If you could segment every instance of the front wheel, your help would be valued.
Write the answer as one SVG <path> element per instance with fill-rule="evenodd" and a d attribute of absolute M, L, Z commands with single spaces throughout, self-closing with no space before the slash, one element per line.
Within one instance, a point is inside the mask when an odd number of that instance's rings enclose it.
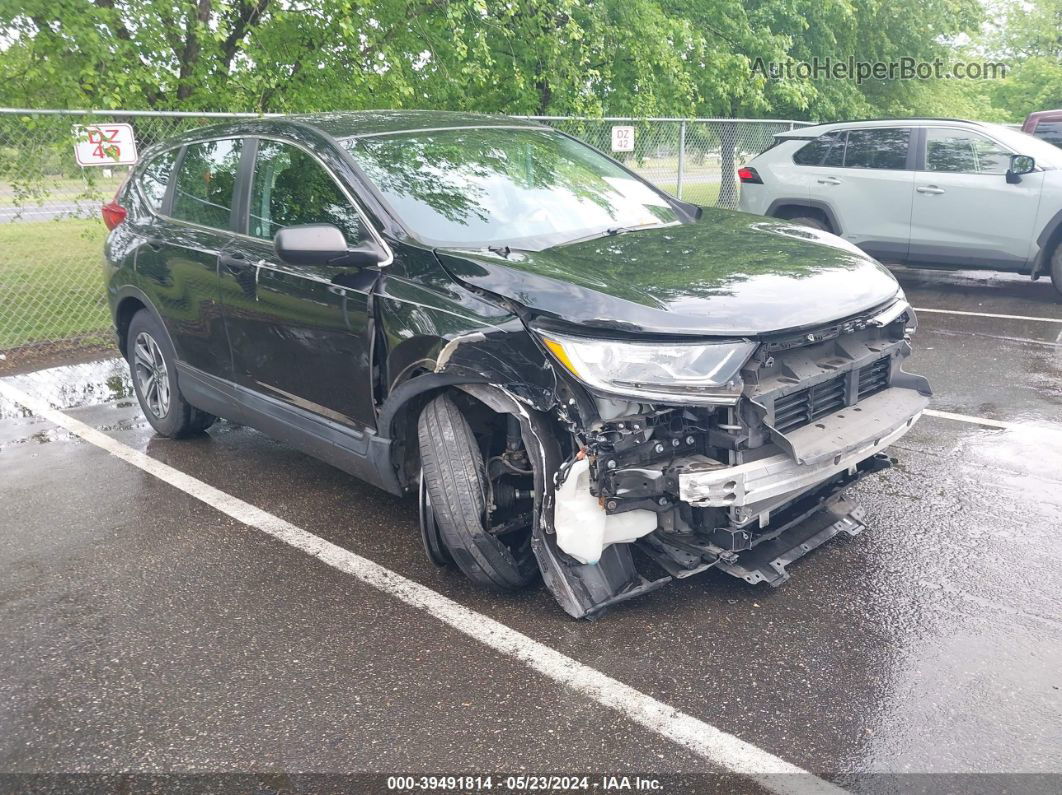
<path fill-rule="evenodd" d="M 126 348 L 134 389 L 143 413 L 156 432 L 165 437 L 180 438 L 202 432 L 215 421 L 215 417 L 191 406 L 184 398 L 178 387 L 175 363 L 176 357 L 168 336 L 159 321 L 146 310 L 142 309 L 134 315 L 129 325 Z"/>
<path fill-rule="evenodd" d="M 530 533 L 499 533 L 489 525 L 489 484 L 483 455 L 472 428 L 458 405 L 445 393 L 428 403 L 419 417 L 418 436 L 425 493 L 422 502 L 422 523 L 424 505 L 430 505 L 432 517 L 445 550 L 465 575 L 478 584 L 498 590 L 514 590 L 529 584 L 538 574 L 537 564 L 530 546 Z M 446 562 L 442 551 L 429 548 L 429 557 L 438 562 Z M 426 545 L 434 546 L 430 526 Z"/>

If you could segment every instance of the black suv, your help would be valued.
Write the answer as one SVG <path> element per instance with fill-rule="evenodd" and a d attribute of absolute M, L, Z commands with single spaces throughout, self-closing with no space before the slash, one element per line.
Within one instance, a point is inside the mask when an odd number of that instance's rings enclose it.
<path fill-rule="evenodd" d="M 150 151 L 103 213 L 108 226 L 106 284 L 118 339 L 146 417 L 161 435 L 179 437 L 201 432 L 220 417 L 253 426 L 394 494 L 419 491 L 422 539 L 432 562 L 453 563 L 476 582 L 502 589 L 519 588 L 540 575 L 566 612 L 579 617 L 713 566 L 752 582 L 784 582 L 788 564 L 834 535 L 861 531 L 860 512 L 841 492 L 856 479 L 890 464 L 882 450 L 910 429 L 929 400 L 927 382 L 902 370 L 916 318 L 892 276 L 876 262 L 830 233 L 730 211 L 702 209 L 668 196 L 598 150 L 548 128 L 504 118 L 437 112 L 365 112 L 242 121 L 193 131 Z"/>

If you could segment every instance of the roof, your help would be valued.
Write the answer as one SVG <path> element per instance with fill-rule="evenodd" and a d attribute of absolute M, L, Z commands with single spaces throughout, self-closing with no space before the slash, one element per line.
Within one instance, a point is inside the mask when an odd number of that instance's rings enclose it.
<path fill-rule="evenodd" d="M 249 117 L 227 120 L 211 125 L 187 130 L 148 149 L 144 154 L 161 149 L 214 137 L 280 134 L 308 142 L 323 135 L 338 139 L 343 139 L 408 131 L 449 129 L 475 127 L 525 127 L 529 129 L 546 129 L 543 125 L 506 116 L 429 110 L 374 110 L 370 111 L 349 111 L 280 116 Z"/>
<path fill-rule="evenodd" d="M 799 128 L 777 134 L 776 137 L 785 138 L 813 138 L 838 129 L 891 127 L 902 126 L 932 126 L 944 123 L 951 125 L 967 126 L 980 128 L 984 126 L 983 122 L 951 118 L 893 118 L 891 119 L 872 119 L 840 121 Z"/>
<path fill-rule="evenodd" d="M 287 116 L 281 118 L 311 125 L 336 138 L 342 138 L 429 129 L 470 127 L 511 126 L 541 127 L 541 125 L 506 116 L 431 110 L 372 110 L 368 111 L 349 111 Z"/>

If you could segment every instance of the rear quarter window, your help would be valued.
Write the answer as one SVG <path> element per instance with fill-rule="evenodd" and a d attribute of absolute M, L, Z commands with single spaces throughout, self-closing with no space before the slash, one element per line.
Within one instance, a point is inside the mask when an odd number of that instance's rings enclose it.
<path fill-rule="evenodd" d="M 140 175 L 138 184 L 142 193 L 148 204 L 153 210 L 158 211 L 162 208 L 162 204 L 177 156 L 179 149 L 173 149 L 162 153 L 149 160 Z"/>

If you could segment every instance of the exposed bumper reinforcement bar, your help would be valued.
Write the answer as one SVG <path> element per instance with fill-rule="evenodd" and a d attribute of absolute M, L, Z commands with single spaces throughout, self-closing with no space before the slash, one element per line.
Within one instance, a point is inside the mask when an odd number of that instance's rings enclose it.
<path fill-rule="evenodd" d="M 833 457 L 814 464 L 802 464 L 785 454 L 777 454 L 764 459 L 732 467 L 687 471 L 679 474 L 679 498 L 696 507 L 736 507 L 745 506 L 808 489 L 849 468 L 885 449 L 905 434 L 922 414 L 920 407 L 916 412 L 892 424 L 883 426 L 876 437 Z M 830 415 L 821 421 L 829 427 L 834 417 Z M 842 415 L 850 408 L 837 413 Z"/>

